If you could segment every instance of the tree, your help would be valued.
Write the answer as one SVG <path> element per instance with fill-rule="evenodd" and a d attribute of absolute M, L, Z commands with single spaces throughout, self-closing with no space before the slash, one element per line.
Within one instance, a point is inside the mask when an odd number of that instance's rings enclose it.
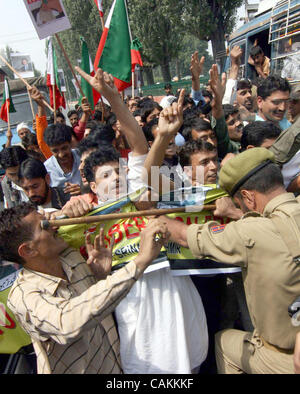
<path fill-rule="evenodd" d="M 13 52 L 12 48 L 7 45 L 6 46 L 4 50 L 4 48 L 0 49 L 0 53 L 3 58 L 10 64 L 11 64 L 11 53 Z M 3 63 L 2 67 L 1 65 L 2 70 L 6 73 L 9 79 L 14 79 L 14 74 L 7 65 Z"/>
<path fill-rule="evenodd" d="M 71 24 L 72 28 L 64 31 L 58 34 L 61 41 L 71 63 L 74 66 L 78 65 L 81 58 L 81 44 L 80 37 L 82 36 L 88 44 L 90 54 L 93 60 L 94 59 L 102 33 L 102 27 L 97 8 L 93 0 L 64 0 L 65 9 Z M 69 93 L 73 100 L 77 98 L 76 92 L 72 82 L 73 76 L 62 51 L 55 38 L 53 41 L 58 60 L 58 66 L 64 70 L 67 85 L 69 89 Z M 104 2 L 105 5 L 108 2 Z"/>
<path fill-rule="evenodd" d="M 206 41 L 200 40 L 196 37 L 189 34 L 185 34 L 182 38 L 182 48 L 179 53 L 177 59 L 171 62 L 171 69 L 172 75 L 177 75 L 179 78 L 183 76 L 191 75 L 190 70 L 191 55 L 196 51 L 200 52 L 198 57 L 205 56 L 205 61 L 203 69 L 203 74 L 207 74 L 213 63 L 213 60 L 211 56 L 208 52 L 208 44 Z"/>
<path fill-rule="evenodd" d="M 236 10 L 243 4 L 243 0 L 178 0 L 182 6 L 182 19 L 185 30 L 201 40 L 212 41 L 213 56 L 215 61 L 219 61 L 222 69 L 224 58 L 221 57 L 225 55 L 225 35 L 231 33 L 236 21 Z"/>
<path fill-rule="evenodd" d="M 182 46 L 181 43 L 182 36 L 180 8 L 180 2 L 173 0 L 131 0 L 128 2 L 129 18 L 133 37 L 137 37 L 142 44 L 142 48 L 141 52 L 143 61 L 147 67 L 155 67 L 160 65 L 164 81 L 169 83 L 171 76 L 169 64 L 171 60 L 177 57 Z"/>

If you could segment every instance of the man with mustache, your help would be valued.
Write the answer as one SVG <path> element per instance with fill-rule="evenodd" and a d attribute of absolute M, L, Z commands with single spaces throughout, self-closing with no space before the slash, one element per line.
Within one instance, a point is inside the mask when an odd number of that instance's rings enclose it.
<path fill-rule="evenodd" d="M 19 171 L 19 176 L 20 184 L 30 201 L 36 206 L 40 208 L 50 208 L 61 209 L 67 202 L 70 198 L 70 194 L 65 194 L 63 188 L 57 187 L 50 187 L 50 177 L 43 163 L 39 160 L 33 158 L 29 158 L 21 163 Z"/>
<path fill-rule="evenodd" d="M 266 78 L 260 85 L 257 90 L 257 100 L 258 112 L 256 116 L 255 120 L 271 121 L 277 125 L 282 129 L 280 130 L 285 130 L 292 124 L 286 119 L 285 114 L 287 110 L 290 94 L 291 88 L 287 80 L 278 76 L 273 75 Z"/>

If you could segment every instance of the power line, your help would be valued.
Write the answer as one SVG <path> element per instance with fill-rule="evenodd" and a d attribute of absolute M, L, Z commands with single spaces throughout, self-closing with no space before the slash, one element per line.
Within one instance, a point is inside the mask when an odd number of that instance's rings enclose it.
<path fill-rule="evenodd" d="M 5 41 L 0 40 L 0 44 L 2 42 L 4 44 L 10 45 L 11 43 L 15 43 L 27 41 L 34 40 L 38 40 L 38 38 L 36 37 L 30 37 L 28 38 L 22 39 L 9 41 L 5 40 Z"/>
<path fill-rule="evenodd" d="M 25 34 L 32 33 L 32 30 L 24 32 L 9 34 L 4 34 L 6 35 L 1 34 L 1 37 L 7 37 L 21 35 Z"/>

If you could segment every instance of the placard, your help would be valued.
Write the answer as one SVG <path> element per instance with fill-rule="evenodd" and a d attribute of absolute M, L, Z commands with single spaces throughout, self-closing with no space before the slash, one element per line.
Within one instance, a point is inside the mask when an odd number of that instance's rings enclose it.
<path fill-rule="evenodd" d="M 60 84 L 60 88 L 61 92 L 65 92 L 67 91 L 66 86 L 65 78 L 63 69 L 58 69 L 57 72 L 58 72 L 58 76 Z"/>
<path fill-rule="evenodd" d="M 10 58 L 11 56 L 11 63 L 13 68 L 19 73 L 22 78 L 27 78 L 34 77 L 34 69 L 33 64 L 31 60 L 30 55 L 22 53 L 11 53 Z M 20 78 L 15 74 L 14 74 L 15 78 Z"/>
<path fill-rule="evenodd" d="M 25 5 L 27 9 L 35 28 L 40 39 L 43 39 L 70 28 L 72 28 L 61 0 L 24 0 Z"/>

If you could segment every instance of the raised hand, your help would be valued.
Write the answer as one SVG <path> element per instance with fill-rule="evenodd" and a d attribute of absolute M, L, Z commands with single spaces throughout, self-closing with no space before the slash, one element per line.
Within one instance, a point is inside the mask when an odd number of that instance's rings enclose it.
<path fill-rule="evenodd" d="M 85 97 L 83 97 L 81 101 L 81 107 L 84 113 L 88 114 L 86 115 L 91 115 L 92 111 L 89 103 L 87 98 Z"/>
<path fill-rule="evenodd" d="M 183 105 L 185 93 L 185 89 L 181 89 L 179 97 L 178 102 L 173 102 L 171 106 L 167 107 L 160 112 L 158 127 L 158 134 L 162 136 L 175 136 L 180 128 L 183 122 Z"/>
<path fill-rule="evenodd" d="M 87 263 L 90 267 L 95 276 L 99 280 L 104 279 L 110 274 L 112 265 L 112 251 L 114 244 L 114 237 L 112 237 L 111 242 L 109 247 L 105 248 L 104 237 L 104 231 L 103 227 L 100 227 L 99 235 L 96 236 L 94 240 L 94 244 L 92 244 L 90 234 L 87 234 L 85 240 L 86 248 L 88 255 Z"/>
<path fill-rule="evenodd" d="M 119 93 L 115 85 L 114 84 L 114 79 L 112 75 L 105 72 L 101 69 L 97 69 L 97 70 L 94 76 L 92 76 L 84 72 L 81 68 L 76 66 L 75 68 L 78 73 L 97 91 L 102 95 L 109 100 L 110 98 L 114 96 L 119 95 Z"/>
<path fill-rule="evenodd" d="M 37 88 L 33 86 L 33 87 L 28 88 L 28 91 L 32 99 L 40 106 L 44 107 L 44 98 L 42 94 Z"/>
<path fill-rule="evenodd" d="M 226 76 L 224 72 L 222 75 L 222 82 L 219 78 L 218 69 L 216 64 L 213 64 L 212 67 L 209 72 L 210 77 L 209 84 L 213 93 L 214 97 L 214 100 L 216 104 L 222 103 L 222 100 L 225 92 L 226 80 Z"/>
<path fill-rule="evenodd" d="M 236 45 L 235 47 L 234 45 L 230 52 L 230 56 L 231 58 L 232 64 L 236 64 L 239 65 L 240 63 L 241 57 L 243 52 L 241 48 L 241 47 Z"/>
<path fill-rule="evenodd" d="M 198 51 L 196 51 L 192 54 L 191 59 L 191 64 L 190 69 L 192 76 L 192 78 L 197 79 L 199 79 L 200 75 L 202 74 L 204 62 L 205 62 L 205 58 L 203 55 L 199 61 Z"/>

